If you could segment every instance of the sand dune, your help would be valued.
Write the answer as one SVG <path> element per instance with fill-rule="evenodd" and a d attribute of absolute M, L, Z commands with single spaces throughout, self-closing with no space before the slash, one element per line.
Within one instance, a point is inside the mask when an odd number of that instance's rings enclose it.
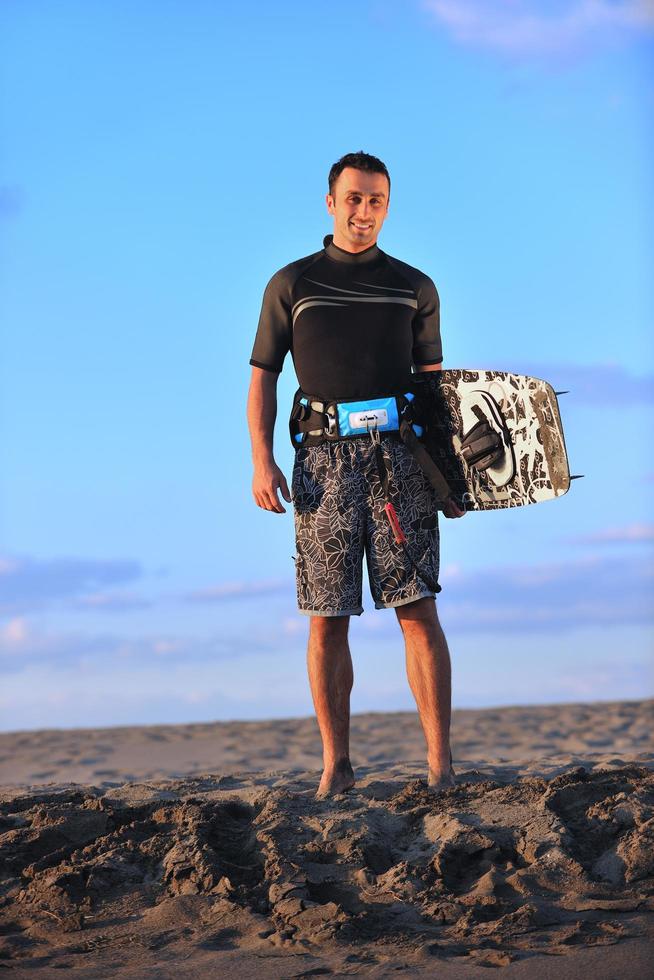
<path fill-rule="evenodd" d="M 49 782 L 76 782 L 110 786 L 116 782 L 176 777 L 211 772 L 229 773 L 274 768 L 293 770 L 318 769 L 322 764 L 321 745 L 315 717 L 261 721 L 238 721 L 180 725 L 161 725 L 0 733 L 0 785 L 28 785 Z M 654 700 L 498 707 L 490 709 L 460 709 L 452 712 L 451 737 L 454 759 L 474 764 L 492 759 L 502 761 L 547 759 L 551 755 L 568 755 L 571 766 L 611 752 L 617 758 L 637 759 L 653 749 Z M 354 714 L 351 723 L 351 753 L 354 766 L 425 759 L 425 742 L 416 712 L 368 713 Z"/>
<path fill-rule="evenodd" d="M 0 842 L 2 862 L 0 965 L 12 964 L 14 976 L 58 977 L 63 967 L 82 977 L 304 977 L 324 975 L 475 977 L 499 967 L 511 976 L 621 978 L 651 976 L 654 898 L 654 755 L 650 741 L 653 701 L 514 708 L 456 713 L 452 722 L 456 787 L 434 794 L 427 788 L 423 745 L 417 742 L 414 758 L 389 758 L 393 747 L 412 745 L 417 719 L 409 714 L 355 716 L 352 741 L 357 783 L 349 793 L 316 801 L 320 764 L 291 769 L 302 751 L 314 759 L 314 720 L 162 727 L 149 757 L 133 755 L 131 769 L 149 768 L 149 778 L 6 786 L 0 794 Z M 55 757 L 65 743 L 71 760 L 82 745 L 93 760 L 101 743 L 114 771 L 129 742 L 125 728 L 89 734 L 69 732 L 14 733 L 2 737 L 4 755 L 18 742 L 18 760 L 7 760 L 14 773 L 29 771 L 39 752 L 44 772 L 66 764 L 43 758 L 50 746 Z M 161 778 L 167 745 L 201 743 L 208 731 L 215 753 L 248 750 L 257 765 Z M 284 746 L 283 765 L 261 769 L 262 753 Z M 504 749 L 505 755 L 468 751 L 481 737 Z M 151 729 L 130 729 L 145 744 Z M 79 757 L 74 766 L 99 766 Z M 611 745 L 598 745 L 612 731 Z"/>

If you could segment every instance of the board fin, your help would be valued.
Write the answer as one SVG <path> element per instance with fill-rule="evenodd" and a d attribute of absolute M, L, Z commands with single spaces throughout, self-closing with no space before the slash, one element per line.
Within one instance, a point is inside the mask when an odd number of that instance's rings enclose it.
<path fill-rule="evenodd" d="M 569 393 L 570 390 L 565 390 L 561 391 L 556 391 L 554 392 L 556 396 L 558 396 L 564 394 Z"/>
<path fill-rule="evenodd" d="M 574 479 L 584 478 L 585 475 L 581 474 L 579 475 L 572 475 L 570 476 L 570 480 L 576 480 Z"/>

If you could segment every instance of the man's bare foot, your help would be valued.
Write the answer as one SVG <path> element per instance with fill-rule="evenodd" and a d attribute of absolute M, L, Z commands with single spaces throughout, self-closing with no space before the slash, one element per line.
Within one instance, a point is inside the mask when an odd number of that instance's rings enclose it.
<path fill-rule="evenodd" d="M 456 785 L 455 774 L 452 764 L 452 756 L 450 751 L 449 758 L 449 771 L 443 771 L 442 769 L 429 767 L 428 774 L 428 788 L 434 792 L 450 788 Z"/>
<path fill-rule="evenodd" d="M 456 782 L 454 776 L 452 775 L 452 771 L 440 775 L 429 767 L 428 784 L 429 789 L 435 792 L 456 786 Z"/>
<path fill-rule="evenodd" d="M 325 767 L 322 776 L 319 787 L 315 795 L 317 799 L 328 797 L 345 791 L 353 787 L 355 783 L 354 773 L 349 759 L 343 759 L 338 762 L 332 767 Z"/>

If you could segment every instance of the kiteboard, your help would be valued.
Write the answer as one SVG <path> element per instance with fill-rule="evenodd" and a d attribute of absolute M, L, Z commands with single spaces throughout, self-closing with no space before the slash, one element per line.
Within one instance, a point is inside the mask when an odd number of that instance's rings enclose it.
<path fill-rule="evenodd" d="M 415 386 L 418 391 L 426 380 L 428 388 L 426 423 L 422 441 L 430 456 L 450 486 L 454 498 L 465 510 L 489 510 L 527 505 L 559 497 L 567 492 L 574 477 L 570 474 L 557 393 L 548 382 L 534 377 L 493 370 L 448 369 L 430 373 Z"/>

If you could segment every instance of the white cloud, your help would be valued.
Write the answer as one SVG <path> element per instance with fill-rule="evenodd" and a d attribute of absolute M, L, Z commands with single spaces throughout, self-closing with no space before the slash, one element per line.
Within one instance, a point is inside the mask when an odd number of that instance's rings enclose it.
<path fill-rule="evenodd" d="M 44 610 L 57 604 L 80 611 L 108 613 L 120 613 L 151 608 L 157 603 L 171 601 L 210 604 L 288 592 L 294 586 L 290 578 L 227 581 L 184 593 L 154 598 L 144 597 L 135 592 L 115 592 L 111 587 L 143 578 L 143 571 L 139 562 L 131 560 L 68 558 L 45 559 L 0 554 L 0 615 L 16 615 Z"/>
<path fill-rule="evenodd" d="M 439 579 L 441 582 L 446 581 L 451 581 L 460 578 L 464 573 L 464 568 L 460 563 L 452 562 L 443 566 L 440 571 Z"/>
<path fill-rule="evenodd" d="M 106 635 L 92 634 L 53 632 L 34 626 L 26 616 L 16 616 L 0 625 L 0 660 L 4 670 L 21 668 L 27 662 L 51 660 L 61 663 L 79 662 L 90 655 L 107 656 L 116 651 L 118 643 L 117 639 Z"/>
<path fill-rule="evenodd" d="M 601 405 L 604 410 L 608 406 L 623 407 L 635 405 L 650 405 L 654 400 L 654 374 L 638 374 L 621 364 L 608 361 L 604 363 L 589 364 L 561 363 L 552 362 L 515 364 L 503 369 L 540 378 L 548 381 L 555 389 L 569 392 L 569 398 L 576 404 L 586 404 Z M 610 376 L 610 386 L 606 383 Z"/>
<path fill-rule="evenodd" d="M 305 635 L 307 631 L 307 625 L 306 618 L 299 614 L 294 617 L 286 617 L 282 622 L 282 632 L 288 636 Z"/>
<path fill-rule="evenodd" d="M 43 629 L 23 617 L 15 617 L 0 626 L 0 661 L 4 671 L 22 669 L 26 663 L 54 663 L 60 666 L 78 667 L 96 661 L 110 663 L 118 660 L 149 664 L 159 661 L 184 663 L 231 659 L 243 652 L 234 640 L 221 635 L 209 635 L 200 639 L 185 635 L 174 635 L 152 631 L 150 635 L 134 636 L 109 633 L 48 629 Z"/>
<path fill-rule="evenodd" d="M 70 664 L 39 663 L 26 665 L 22 671 L 7 675 L 0 690 L 0 731 L 32 729 L 86 727 L 94 728 L 117 725 L 176 724 L 200 721 L 305 716 L 312 710 L 306 675 L 292 659 L 271 661 L 264 656 L 253 661 L 249 673 L 244 673 L 242 664 L 208 661 L 190 667 L 184 660 L 167 664 L 165 669 L 153 663 L 117 664 L 101 659 L 83 671 Z"/>
<path fill-rule="evenodd" d="M 0 613 L 12 615 L 43 608 L 53 601 L 75 599 L 88 594 L 91 590 L 97 595 L 98 586 L 121 584 L 141 577 L 141 567 L 138 562 L 127 560 L 102 560 L 68 557 L 46 560 L 20 556 L 0 556 Z"/>
<path fill-rule="evenodd" d="M 650 625 L 654 621 L 652 563 L 645 549 L 635 548 L 624 553 L 603 549 L 555 563 L 503 565 L 468 571 L 455 564 L 445 566 L 440 578 L 443 589 L 437 603 L 447 630 L 462 634 L 524 633 L 551 635 L 590 626 L 617 627 Z M 97 663 L 159 666 L 168 670 L 172 664 L 183 664 L 194 670 L 203 663 L 227 664 L 304 648 L 308 623 L 305 618 L 294 612 L 291 599 L 264 611 L 256 592 L 248 588 L 235 592 L 246 605 L 246 616 L 226 616 L 202 632 L 191 614 L 187 625 L 169 632 L 156 620 L 151 628 L 98 630 L 45 627 L 28 616 L 16 614 L 0 624 L 0 661 L 6 673 L 21 670 L 28 664 L 48 663 L 82 669 Z M 632 525 L 598 532 L 587 537 L 604 542 L 651 542 L 653 535 L 652 525 Z M 369 600 L 364 602 L 367 612 L 360 623 L 366 635 L 382 638 L 398 629 L 395 615 L 375 613 Z M 225 595 L 232 595 L 233 584 L 226 583 Z"/>
<path fill-rule="evenodd" d="M 546 3 L 538 0 L 424 0 L 423 5 L 444 28 L 459 42 L 515 56 L 558 56 L 574 52 L 588 45 L 598 45 L 622 35 L 651 29 L 654 25 L 654 3 L 650 0 L 566 0 Z"/>
<path fill-rule="evenodd" d="M 71 604 L 75 609 L 105 612 L 121 612 L 149 608 L 153 605 L 153 603 L 133 593 L 95 593 L 75 599 Z"/>
<path fill-rule="evenodd" d="M 25 618 L 19 617 L 14 617 L 7 622 L 0 625 L 0 644 L 6 644 L 9 648 L 14 647 L 19 648 L 24 642 L 27 636 L 28 630 L 28 624 Z"/>
<path fill-rule="evenodd" d="M 586 544 L 603 544 L 648 543 L 654 541 L 654 525 L 647 523 L 637 523 L 629 525 L 603 529 L 588 534 L 576 536 L 566 539 L 573 543 Z"/>
<path fill-rule="evenodd" d="M 557 563 L 545 563 L 539 566 L 517 566 L 473 572 L 452 583 L 442 601 L 448 625 L 464 632 L 503 629 L 522 632 L 552 632 L 596 625 L 609 627 L 630 624 L 651 624 L 654 619 L 654 611 L 651 600 L 654 569 L 651 562 L 645 558 L 622 557 L 609 559 L 599 555 L 587 555 L 578 559 Z"/>
<path fill-rule="evenodd" d="M 652 602 L 654 569 L 653 563 L 644 556 L 609 557 L 596 553 L 565 561 L 528 565 L 493 566 L 469 572 L 463 571 L 452 577 L 438 576 L 443 589 L 438 599 L 439 612 L 448 633 L 526 633 L 546 635 L 600 625 L 607 628 L 631 625 L 651 625 L 654 621 L 654 606 Z M 378 635 L 395 631 L 395 618 L 383 616 L 365 627 Z"/>
<path fill-rule="evenodd" d="M 205 603 L 220 602 L 233 599 L 247 599 L 266 594 L 272 594 L 288 590 L 290 580 L 286 579 L 270 579 L 272 580 L 230 581 L 199 589 L 186 594 L 184 598 L 188 601 Z"/>

